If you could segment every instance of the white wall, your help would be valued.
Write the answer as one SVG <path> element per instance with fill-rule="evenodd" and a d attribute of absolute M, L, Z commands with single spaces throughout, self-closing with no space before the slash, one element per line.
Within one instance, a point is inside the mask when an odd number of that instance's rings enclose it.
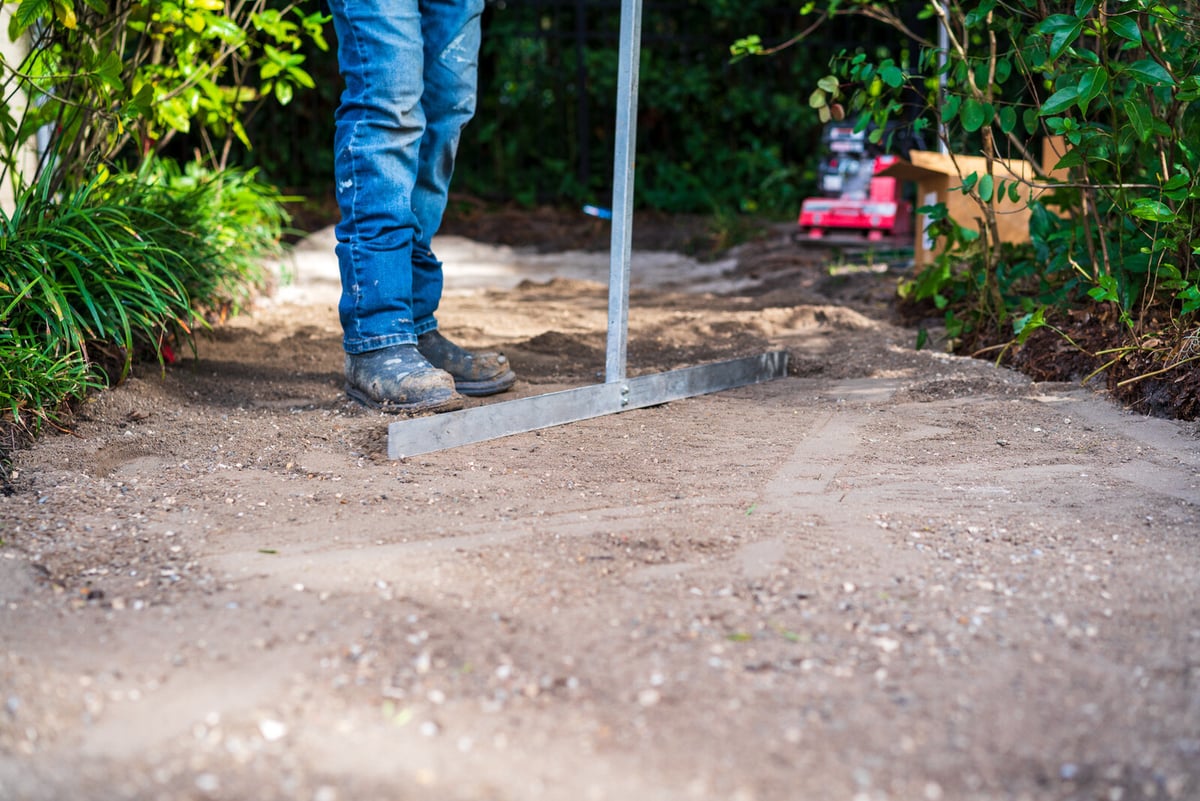
<path fill-rule="evenodd" d="M 23 37 L 17 42 L 10 41 L 7 34 L 9 22 L 14 4 L 2 4 L 0 8 L 0 54 L 7 65 L 14 67 L 20 64 L 28 49 L 27 37 Z M 0 208 L 9 214 L 13 207 L 12 183 L 11 176 L 6 176 L 0 183 Z M 36 164 L 36 147 L 31 141 L 24 152 L 20 167 L 28 174 L 32 174 Z M 18 94 L 8 102 L 16 108 L 11 109 L 13 116 L 19 119 L 21 111 L 27 100 L 23 94 Z"/>

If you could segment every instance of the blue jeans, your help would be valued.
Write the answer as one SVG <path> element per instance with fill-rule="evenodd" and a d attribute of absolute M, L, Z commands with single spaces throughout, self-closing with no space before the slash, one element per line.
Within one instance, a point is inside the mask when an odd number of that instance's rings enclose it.
<path fill-rule="evenodd" d="M 429 246 L 442 220 L 460 134 L 475 110 L 480 23 L 484 0 L 332 0 L 331 4 L 345 89 L 335 116 L 335 188 L 342 218 L 335 230 L 342 289 L 339 309 L 345 352 L 355 354 L 418 341 L 417 336 L 438 327 L 434 316 L 442 294 L 442 267 Z"/>

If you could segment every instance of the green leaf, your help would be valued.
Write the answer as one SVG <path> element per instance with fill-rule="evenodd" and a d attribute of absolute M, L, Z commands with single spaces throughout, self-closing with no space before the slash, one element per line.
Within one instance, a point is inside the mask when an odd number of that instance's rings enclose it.
<path fill-rule="evenodd" d="M 1055 14 L 1047 18 L 1034 29 L 1036 33 L 1051 34 L 1051 43 L 1049 51 L 1049 56 L 1051 60 L 1055 59 L 1065 51 L 1079 36 L 1082 30 L 1083 18 L 1061 14 Z"/>
<path fill-rule="evenodd" d="M 39 20 L 50 16 L 52 12 L 51 0 L 21 0 L 10 22 L 9 30 L 11 39 L 15 40 Z"/>
<path fill-rule="evenodd" d="M 1045 325 L 1045 308 L 1042 307 L 1031 313 L 1020 316 L 1013 321 L 1013 329 L 1017 344 L 1024 344 L 1032 333 Z"/>
<path fill-rule="evenodd" d="M 1148 105 L 1131 96 L 1125 100 L 1122 105 L 1131 127 L 1141 142 L 1147 142 L 1153 131 L 1153 120 Z"/>
<path fill-rule="evenodd" d="M 1128 212 L 1133 216 L 1155 222 L 1169 222 L 1175 219 L 1176 215 L 1169 207 L 1158 201 L 1146 198 L 1138 198 Z"/>
<path fill-rule="evenodd" d="M 984 0 L 980 2 L 966 16 L 965 23 L 968 28 L 973 28 L 986 21 L 987 16 L 992 12 L 996 4 L 996 0 Z"/>
<path fill-rule="evenodd" d="M 1119 15 L 1121 16 L 1113 16 L 1108 19 L 1108 27 L 1110 31 L 1120 37 L 1135 43 L 1141 43 L 1142 39 L 1141 32 L 1136 20 L 1133 16 Z"/>
<path fill-rule="evenodd" d="M 1192 180 L 1192 176 L 1188 175 L 1186 168 L 1181 167 L 1183 173 L 1177 173 L 1171 176 L 1163 185 L 1163 192 L 1174 192 L 1178 189 L 1186 188 Z"/>
<path fill-rule="evenodd" d="M 1156 17 L 1162 22 L 1173 26 L 1178 25 L 1180 21 L 1174 10 L 1161 4 L 1154 4 L 1150 10 L 1152 15 Z"/>
<path fill-rule="evenodd" d="M 225 17 L 211 17 L 208 24 L 207 33 L 220 39 L 222 43 L 236 48 L 241 46 L 246 41 L 246 33 L 233 21 Z"/>
<path fill-rule="evenodd" d="M 973 98 L 967 98 L 963 104 L 960 114 L 960 119 L 964 129 L 968 132 L 974 132 L 979 130 L 987 121 L 986 109 L 984 104 Z"/>
<path fill-rule="evenodd" d="M 1095 67 L 1084 72 L 1080 79 L 1078 89 L 1079 99 L 1078 104 L 1082 114 L 1086 114 L 1088 103 L 1107 88 L 1108 82 L 1108 73 L 1103 67 Z"/>
<path fill-rule="evenodd" d="M 1165 68 L 1153 60 L 1143 59 L 1131 64 L 1125 69 L 1125 73 L 1131 76 L 1134 80 L 1143 85 L 1153 86 L 1164 84 L 1171 86 L 1175 85 L 1175 81 Z"/>
<path fill-rule="evenodd" d="M 1052 94 L 1043 104 L 1039 112 L 1039 116 L 1048 116 L 1060 113 L 1070 108 L 1078 102 L 1079 96 L 1079 86 L 1068 86 Z"/>
<path fill-rule="evenodd" d="M 1086 163 L 1081 151 L 1077 149 L 1070 149 L 1064 154 L 1052 168 L 1054 170 L 1068 169 L 1076 167 L 1082 166 Z"/>
<path fill-rule="evenodd" d="M 198 13 L 190 13 L 186 15 L 184 20 L 187 27 L 195 33 L 199 34 L 204 32 L 207 26 L 207 19 L 209 15 Z"/>
<path fill-rule="evenodd" d="M 104 83 L 116 92 L 123 92 L 124 84 L 121 77 L 124 67 L 124 62 L 118 53 L 109 52 L 99 67 L 97 73 Z"/>
<path fill-rule="evenodd" d="M 1045 19 L 1034 27 L 1034 33 L 1051 35 L 1065 31 L 1076 30 L 1081 26 L 1081 21 L 1079 17 L 1065 14 L 1053 14 Z"/>
<path fill-rule="evenodd" d="M 978 181 L 978 190 L 981 200 L 988 202 L 992 201 L 994 186 L 994 177 L 990 174 L 983 174 Z"/>
<path fill-rule="evenodd" d="M 893 88 L 897 88 L 904 84 L 904 72 L 894 65 L 886 64 L 880 67 L 880 78 L 889 86 Z"/>
<path fill-rule="evenodd" d="M 1190 314 L 1200 309 L 1200 287 L 1194 284 L 1188 287 L 1177 296 L 1182 302 L 1181 313 L 1184 315 Z"/>
<path fill-rule="evenodd" d="M 1012 62 L 1006 58 L 1000 58 L 996 61 L 995 68 L 995 82 L 1002 85 L 1011 76 L 1012 70 Z"/>
<path fill-rule="evenodd" d="M 817 85 L 820 89 L 831 95 L 836 96 L 840 87 L 839 79 L 833 75 L 828 75 L 818 80 Z"/>
<path fill-rule="evenodd" d="M 1182 278 L 1182 274 L 1176 265 L 1168 263 L 1163 263 L 1158 266 L 1157 273 L 1158 277 L 1163 279 L 1178 280 Z"/>
<path fill-rule="evenodd" d="M 942 122 L 947 123 L 957 117 L 961 105 L 962 97 L 959 95 L 949 95 L 943 104 L 941 118 Z"/>
<path fill-rule="evenodd" d="M 186 104 L 179 96 L 162 102 L 156 103 L 155 108 L 157 118 L 169 127 L 182 133 L 188 133 L 190 126 L 190 118 Z"/>
<path fill-rule="evenodd" d="M 1039 128 L 1039 111 L 1035 108 L 1027 108 L 1022 113 L 1022 123 L 1027 133 L 1031 135 L 1037 132 Z"/>
<path fill-rule="evenodd" d="M 1011 106 L 1006 105 L 1001 107 L 998 113 L 1000 128 L 1003 133 L 1010 134 L 1016 129 L 1018 121 L 1016 109 Z"/>
<path fill-rule="evenodd" d="M 296 85 L 308 89 L 312 89 L 316 86 L 315 82 L 307 72 L 297 67 L 288 67 L 288 75 Z"/>

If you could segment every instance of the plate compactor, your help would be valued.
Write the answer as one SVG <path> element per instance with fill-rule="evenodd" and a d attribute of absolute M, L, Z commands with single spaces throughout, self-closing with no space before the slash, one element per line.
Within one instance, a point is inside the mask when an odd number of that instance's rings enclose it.
<path fill-rule="evenodd" d="M 900 246 L 911 245 L 913 220 L 911 203 L 902 198 L 900 182 L 895 178 L 878 174 L 898 160 L 896 155 L 883 154 L 869 141 L 868 130 L 856 131 L 853 122 L 827 124 L 822 135 L 823 154 L 819 166 L 820 195 L 803 200 L 795 240 L 801 244 L 828 245 L 883 244 Z"/>

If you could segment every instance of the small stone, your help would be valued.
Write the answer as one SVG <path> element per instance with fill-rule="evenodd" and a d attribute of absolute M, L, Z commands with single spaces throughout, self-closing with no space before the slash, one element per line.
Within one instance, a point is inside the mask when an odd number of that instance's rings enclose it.
<path fill-rule="evenodd" d="M 885 653 L 891 653 L 897 650 L 900 645 L 899 641 L 891 638 L 881 637 L 873 639 L 873 644 Z"/>
<path fill-rule="evenodd" d="M 271 719 L 265 719 L 259 722 L 259 730 L 263 737 L 268 742 L 274 742 L 279 740 L 287 735 L 287 726 L 283 723 L 279 721 Z"/>
<path fill-rule="evenodd" d="M 661 699 L 661 695 L 659 691 L 651 688 L 641 690 L 638 694 L 637 700 L 640 705 L 644 707 L 651 707 L 659 703 Z"/>
<path fill-rule="evenodd" d="M 209 795 L 216 792 L 220 789 L 220 780 L 215 774 L 209 773 L 201 773 L 195 777 L 195 784 L 198 790 Z"/>

